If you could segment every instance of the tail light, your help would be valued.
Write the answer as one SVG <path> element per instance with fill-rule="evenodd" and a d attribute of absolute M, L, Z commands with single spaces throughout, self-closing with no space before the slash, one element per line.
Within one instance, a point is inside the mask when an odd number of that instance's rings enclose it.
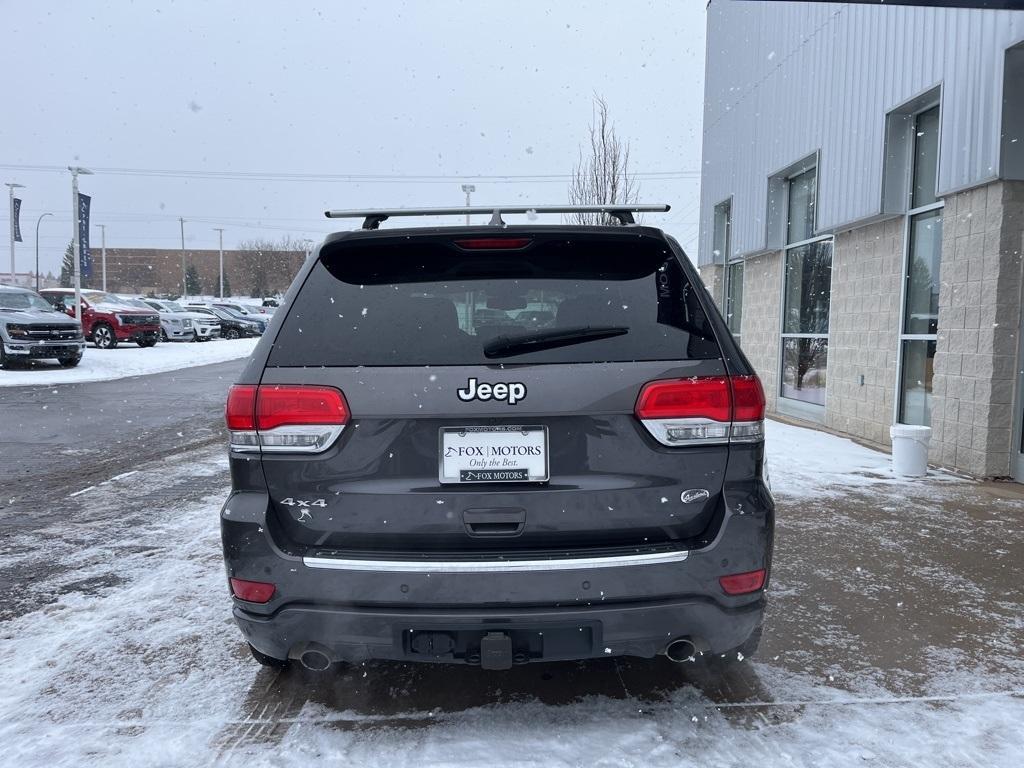
<path fill-rule="evenodd" d="M 317 453 L 327 449 L 337 438 L 349 420 L 350 414 L 343 394 L 337 388 L 322 386 L 266 385 L 234 385 L 229 391 L 226 408 L 226 423 L 230 432 L 232 449 L 240 451 L 260 451 Z"/>
<path fill-rule="evenodd" d="M 635 413 L 655 439 L 664 445 L 675 446 L 737 442 L 754 442 L 762 439 L 765 398 L 757 376 L 712 376 L 648 382 L 643 388 L 636 402 Z"/>
<path fill-rule="evenodd" d="M 276 589 L 275 585 L 270 583 L 246 580 L 231 577 L 229 579 L 232 595 L 241 600 L 248 602 L 264 604 L 268 602 L 272 597 Z"/>
<path fill-rule="evenodd" d="M 512 250 L 521 249 L 531 244 L 533 238 L 491 237 L 482 237 L 480 238 L 474 238 L 455 240 L 455 244 L 462 249 L 471 250 Z"/>
<path fill-rule="evenodd" d="M 722 590 L 728 595 L 735 596 L 755 592 L 763 588 L 766 576 L 766 569 L 760 569 L 754 571 L 735 574 L 724 576 L 719 579 Z"/>

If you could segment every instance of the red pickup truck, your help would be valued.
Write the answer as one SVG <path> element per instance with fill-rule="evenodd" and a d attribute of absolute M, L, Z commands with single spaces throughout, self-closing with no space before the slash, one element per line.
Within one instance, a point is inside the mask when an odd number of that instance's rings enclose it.
<path fill-rule="evenodd" d="M 121 341 L 134 341 L 141 347 L 152 347 L 157 343 L 161 329 L 159 315 L 156 311 L 150 312 L 126 305 L 115 296 L 99 290 L 81 290 L 82 306 L 81 321 L 85 337 L 93 342 L 98 349 L 112 349 Z M 66 288 L 41 289 L 40 294 L 55 307 L 74 317 L 74 290 Z"/>

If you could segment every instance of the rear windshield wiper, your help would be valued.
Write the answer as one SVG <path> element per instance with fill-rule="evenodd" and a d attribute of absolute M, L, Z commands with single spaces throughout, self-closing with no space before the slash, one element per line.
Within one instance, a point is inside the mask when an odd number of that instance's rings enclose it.
<path fill-rule="evenodd" d="M 499 336 L 484 346 L 483 352 L 488 359 L 544 350 L 623 335 L 629 332 L 629 328 L 625 326 L 586 326 L 540 331 L 512 336 Z"/>

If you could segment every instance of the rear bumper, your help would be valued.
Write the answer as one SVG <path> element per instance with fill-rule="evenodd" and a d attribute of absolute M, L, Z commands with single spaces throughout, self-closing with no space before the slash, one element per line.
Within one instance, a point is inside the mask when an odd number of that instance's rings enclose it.
<path fill-rule="evenodd" d="M 480 643 L 486 632 L 509 635 L 517 661 L 578 659 L 614 655 L 655 656 L 673 639 L 689 638 L 699 650 L 719 654 L 741 646 L 763 619 L 764 592 L 729 597 L 717 582 L 722 575 L 770 568 L 774 515 L 770 493 L 755 489 L 743 494 L 739 511 L 726 510 L 715 538 L 705 547 L 667 557 L 635 553 L 617 562 L 576 560 L 538 561 L 536 569 L 498 562 L 491 568 L 465 569 L 463 564 L 377 560 L 333 560 L 329 557 L 307 558 L 280 549 L 274 540 L 275 521 L 267 518 L 268 495 L 255 492 L 234 493 L 224 505 L 220 522 L 228 576 L 276 584 L 271 601 L 263 605 L 233 599 L 235 619 L 249 643 L 274 658 L 298 657 L 311 643 L 337 660 L 356 661 L 371 659 L 480 663 Z M 424 653 L 415 636 L 430 632 L 443 639 L 444 653 Z"/>
<path fill-rule="evenodd" d="M 719 653 L 738 647 L 747 639 L 762 620 L 764 600 L 737 608 L 726 608 L 710 600 L 693 599 L 594 606 L 550 606 L 533 609 L 372 609 L 289 606 L 270 616 L 259 616 L 236 606 L 233 615 L 247 641 L 262 652 L 275 658 L 296 658 L 311 645 L 327 651 L 334 661 L 357 662 L 372 659 L 452 663 L 479 663 L 480 643 L 485 634 L 498 632 L 510 636 L 515 663 L 584 659 L 611 655 L 650 657 L 662 652 L 671 640 L 689 637 L 700 651 Z M 417 636 L 439 637 L 444 641 L 427 647 Z"/>

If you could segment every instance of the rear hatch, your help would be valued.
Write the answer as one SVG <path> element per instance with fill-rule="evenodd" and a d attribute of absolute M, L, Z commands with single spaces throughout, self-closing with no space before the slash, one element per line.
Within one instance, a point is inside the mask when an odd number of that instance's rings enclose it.
<path fill-rule="evenodd" d="M 718 509 L 729 446 L 706 430 L 680 448 L 658 442 L 658 423 L 640 420 L 635 410 L 645 384 L 654 380 L 711 381 L 728 374 L 698 294 L 669 243 L 657 229 L 509 228 L 497 232 L 468 229 L 362 233 L 326 244 L 280 325 L 260 383 L 260 393 L 278 391 L 282 409 L 289 409 L 289 385 L 329 387 L 343 394 L 331 402 L 345 426 L 326 448 L 313 453 L 263 450 L 261 460 L 272 505 L 272 526 L 290 544 L 348 553 L 463 554 L 484 551 L 510 553 L 676 546 L 702 536 Z"/>

